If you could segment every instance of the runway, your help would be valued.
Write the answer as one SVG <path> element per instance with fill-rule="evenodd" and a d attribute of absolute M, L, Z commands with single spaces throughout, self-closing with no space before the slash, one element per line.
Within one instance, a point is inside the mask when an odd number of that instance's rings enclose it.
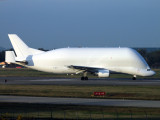
<path fill-rule="evenodd" d="M 96 99 L 78 98 L 61 98 L 43 97 L 37 97 L 19 96 L 0 96 L 0 102 L 5 103 L 28 103 L 45 104 L 57 104 L 66 105 L 86 105 L 103 106 L 110 106 L 127 107 L 139 107 L 156 108 L 160 108 L 160 101 L 156 101 L 142 100 L 131 100 L 113 99 Z"/>
<path fill-rule="evenodd" d="M 118 85 L 124 85 L 129 86 L 127 85 L 133 86 L 131 85 L 141 86 L 146 85 L 160 86 L 160 79 L 142 79 L 132 80 L 128 78 L 119 78 L 121 79 L 113 78 L 106 78 L 108 79 L 98 78 L 90 79 L 87 81 L 81 81 L 80 79 L 74 78 L 54 78 L 36 77 L 0 77 L 0 84 L 8 84 L 13 85 L 11 84 L 20 85 L 104 85 L 109 86 L 113 85 L 117 86 Z M 7 80 L 6 82 L 4 81 Z"/>

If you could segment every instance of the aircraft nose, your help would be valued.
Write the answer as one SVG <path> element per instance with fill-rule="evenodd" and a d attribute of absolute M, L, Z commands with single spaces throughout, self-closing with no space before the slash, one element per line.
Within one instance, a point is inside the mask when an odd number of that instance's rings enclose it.
<path fill-rule="evenodd" d="M 154 71 L 150 71 L 150 76 L 152 76 L 157 73 Z"/>
<path fill-rule="evenodd" d="M 141 75 L 144 76 L 152 76 L 156 73 L 154 71 L 150 69 L 148 70 L 144 69 L 146 70 L 141 70 Z"/>

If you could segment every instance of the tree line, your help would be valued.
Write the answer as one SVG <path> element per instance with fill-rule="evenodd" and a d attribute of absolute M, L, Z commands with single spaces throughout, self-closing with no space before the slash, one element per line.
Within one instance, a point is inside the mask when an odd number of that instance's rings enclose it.
<path fill-rule="evenodd" d="M 144 48 L 140 48 L 136 49 L 144 58 L 151 68 L 160 68 L 160 50 L 149 52 Z M 4 50 L 0 52 L 0 62 L 1 62 L 5 61 L 5 51 Z M 48 51 L 46 50 L 45 50 L 42 48 L 39 49 L 41 50 Z M 14 49 L 10 49 L 8 50 L 12 50 Z"/>
<path fill-rule="evenodd" d="M 148 53 L 146 49 L 137 49 L 137 50 L 144 58 L 151 68 L 160 68 L 160 50 L 149 52 Z"/>

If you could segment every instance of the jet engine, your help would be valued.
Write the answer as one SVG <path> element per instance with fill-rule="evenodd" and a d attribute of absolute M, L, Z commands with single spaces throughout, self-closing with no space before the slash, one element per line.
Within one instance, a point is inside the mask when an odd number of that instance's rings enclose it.
<path fill-rule="evenodd" d="M 109 70 L 97 70 L 99 71 L 95 74 L 99 76 L 97 77 L 109 77 L 110 75 Z"/>

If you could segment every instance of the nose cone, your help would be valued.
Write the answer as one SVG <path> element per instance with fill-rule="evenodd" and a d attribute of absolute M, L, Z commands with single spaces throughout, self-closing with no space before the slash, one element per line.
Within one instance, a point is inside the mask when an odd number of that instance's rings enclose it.
<path fill-rule="evenodd" d="M 151 72 L 150 70 L 148 74 L 150 75 L 148 76 L 152 76 L 156 74 L 156 72 L 155 72 L 151 70 Z"/>
<path fill-rule="evenodd" d="M 149 70 L 144 69 L 146 70 L 141 70 L 141 76 L 152 76 L 156 73 L 154 71 L 149 69 Z"/>

